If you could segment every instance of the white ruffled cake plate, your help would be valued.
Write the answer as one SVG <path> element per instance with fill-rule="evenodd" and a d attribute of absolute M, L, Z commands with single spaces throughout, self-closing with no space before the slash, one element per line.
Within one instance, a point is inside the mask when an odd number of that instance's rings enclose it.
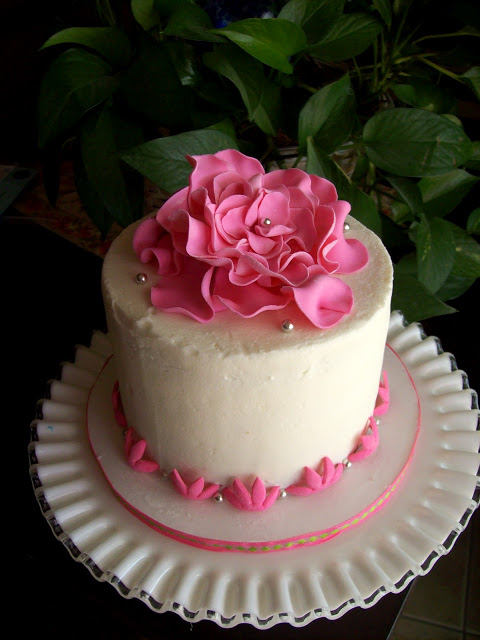
<path fill-rule="evenodd" d="M 126 598 L 138 597 L 156 612 L 173 611 L 190 622 L 208 619 L 225 628 L 246 622 L 262 630 L 283 622 L 300 627 L 320 617 L 336 619 L 354 607 L 370 607 L 387 593 L 402 591 L 416 576 L 428 573 L 438 558 L 447 553 L 467 524 L 480 499 L 478 402 L 464 372 L 457 370 L 453 356 L 443 352 L 438 339 L 425 336 L 419 324 L 406 325 L 400 312 L 391 315 L 384 366 L 390 380 L 391 400 L 390 412 L 381 418 L 379 449 L 369 458 L 345 470 L 339 482 L 323 493 L 305 498 L 288 497 L 276 503 L 268 512 L 257 514 L 238 512 L 227 504 L 189 502 L 178 496 L 168 481 L 132 471 L 123 461 L 121 429 L 114 423 L 110 400 L 115 373 L 108 336 L 94 333 L 90 347 L 77 347 L 75 362 L 63 364 L 61 379 L 51 382 L 49 398 L 41 401 L 41 418 L 32 424 L 31 475 L 39 505 L 53 530 L 75 559 L 83 563 L 97 579 L 110 582 Z M 134 515 L 117 499 L 116 492 L 136 511 L 182 535 L 218 540 L 257 541 L 285 540 L 333 527 L 370 508 L 396 480 L 409 461 L 406 473 L 381 509 L 323 543 L 273 553 L 225 551 L 221 553 L 192 546 L 162 534 Z"/>

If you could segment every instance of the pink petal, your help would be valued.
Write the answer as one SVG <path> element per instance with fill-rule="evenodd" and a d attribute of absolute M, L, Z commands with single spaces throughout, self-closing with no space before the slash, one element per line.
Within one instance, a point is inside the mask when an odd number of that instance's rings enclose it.
<path fill-rule="evenodd" d="M 265 194 L 258 208 L 258 220 L 261 225 L 263 219 L 268 218 L 271 220 L 271 230 L 277 225 L 288 225 L 290 222 L 290 210 L 288 200 L 283 193 L 276 191 Z"/>
<path fill-rule="evenodd" d="M 238 499 L 244 506 L 249 507 L 251 504 L 251 498 L 250 494 L 244 484 L 239 479 L 235 478 L 233 484 L 233 490 Z"/>
<path fill-rule="evenodd" d="M 257 477 L 253 483 L 252 492 L 252 503 L 255 505 L 260 505 L 264 502 L 266 495 L 266 491 L 265 486 L 261 479 Z"/>
<path fill-rule="evenodd" d="M 245 155 L 234 149 L 228 149 L 216 153 L 215 156 L 221 159 L 227 163 L 231 169 L 233 169 L 239 174 L 247 180 L 258 174 L 264 174 L 264 169 L 261 163 L 256 159 Z"/>
<path fill-rule="evenodd" d="M 380 382 L 376 404 L 374 411 L 374 416 L 384 415 L 388 410 L 390 402 L 390 395 L 388 378 L 386 370 L 382 372 L 383 381 Z"/>
<path fill-rule="evenodd" d="M 187 486 L 176 469 L 174 469 L 171 474 L 171 476 L 173 484 L 176 489 L 181 495 L 186 496 L 188 492 Z"/>
<path fill-rule="evenodd" d="M 189 316 L 203 323 L 210 321 L 215 314 L 211 304 L 209 288 L 214 268 L 204 263 L 188 258 L 185 262 L 183 272 L 178 276 L 170 278 L 166 277 L 160 279 L 159 283 L 151 289 L 151 301 L 154 306 L 165 311 L 176 312 Z"/>
<path fill-rule="evenodd" d="M 333 484 L 339 480 L 343 473 L 344 467 L 342 463 L 340 463 L 335 466 L 335 473 L 332 479 L 331 480 L 330 484 Z"/>
<path fill-rule="evenodd" d="M 298 169 L 288 169 L 284 170 L 280 169 L 265 174 L 263 181 L 263 185 L 265 189 L 274 189 L 278 187 L 296 187 L 305 193 L 311 193 L 311 176 L 303 171 Z"/>
<path fill-rule="evenodd" d="M 344 221 L 351 208 L 349 202 L 341 201 L 332 204 L 335 214 L 335 227 L 333 234 L 336 240 L 335 245 L 328 251 L 328 260 L 339 264 L 338 273 L 348 274 L 358 271 L 367 264 L 369 258 L 367 249 L 360 241 L 353 239 L 345 239 L 344 234 Z"/>
<path fill-rule="evenodd" d="M 262 255 L 268 254 L 277 244 L 275 240 L 271 238 L 259 235 L 255 233 L 247 231 L 248 241 L 253 252 Z"/>
<path fill-rule="evenodd" d="M 322 488 L 323 482 L 322 477 L 315 471 L 309 467 L 305 467 L 304 472 L 304 478 L 305 482 L 312 490 L 316 491 Z"/>
<path fill-rule="evenodd" d="M 323 457 L 323 480 L 324 486 L 328 486 L 332 482 L 335 472 L 335 466 L 329 457 Z"/>
<path fill-rule="evenodd" d="M 324 178 L 314 175 L 310 175 L 312 192 L 318 197 L 320 204 L 328 204 L 337 201 L 338 197 L 337 192 L 335 186 L 331 182 Z"/>
<path fill-rule="evenodd" d="M 215 177 L 224 172 L 229 170 L 228 164 L 216 155 L 207 154 L 199 156 L 186 156 L 188 160 L 193 167 L 189 180 L 190 190 L 195 191 L 200 188 L 206 188 L 210 198 L 213 202 L 215 197 L 213 182 Z"/>
<path fill-rule="evenodd" d="M 269 491 L 268 495 L 264 501 L 261 510 L 265 510 L 271 507 L 276 500 L 277 500 L 280 489 L 280 487 L 278 486 L 273 486 Z"/>
<path fill-rule="evenodd" d="M 134 441 L 134 431 L 132 427 L 130 427 L 127 431 L 125 435 L 124 447 L 125 455 L 127 459 L 128 460 Z"/>
<path fill-rule="evenodd" d="M 230 309 L 242 317 L 252 317 L 265 310 L 282 309 L 288 304 L 289 300 L 287 296 L 281 294 L 278 289 L 269 290 L 262 287 L 255 283 L 249 284 L 245 286 L 236 286 L 230 282 L 227 271 L 223 269 L 217 269 L 212 298 L 218 298 L 224 306 Z"/>
<path fill-rule="evenodd" d="M 130 451 L 129 462 L 133 467 L 136 462 L 142 458 L 146 449 L 146 440 L 139 440 L 138 442 L 133 444 Z"/>
<path fill-rule="evenodd" d="M 188 238 L 185 246 L 185 250 L 188 255 L 200 259 L 207 257 L 208 258 L 213 258 L 209 249 L 209 247 L 211 236 L 211 228 L 204 222 L 192 217 L 188 217 Z"/>
<path fill-rule="evenodd" d="M 361 436 L 360 441 L 359 448 L 354 452 L 348 456 L 350 461 L 354 462 L 362 460 L 370 456 L 378 447 L 379 439 L 378 429 L 374 419 L 370 418 L 368 427 L 366 428 L 371 430 L 371 434 L 365 434 Z"/>
<path fill-rule="evenodd" d="M 219 484 L 212 483 L 207 486 L 202 492 L 197 499 L 202 500 L 207 499 L 211 497 L 219 490 L 220 486 Z"/>
<path fill-rule="evenodd" d="M 155 218 L 148 218 L 139 225 L 135 231 L 133 239 L 133 248 L 138 258 L 141 259 L 143 251 L 152 247 L 156 246 L 161 237 L 165 234 L 165 230 L 158 223 Z"/>
<path fill-rule="evenodd" d="M 320 274 L 315 276 L 300 287 L 283 286 L 281 291 L 291 293 L 298 307 L 313 324 L 320 328 L 329 328 L 337 324 L 346 314 L 350 313 L 353 306 L 353 293 L 349 286 L 337 278 L 326 275 Z"/>
<path fill-rule="evenodd" d="M 203 490 L 204 488 L 204 479 L 203 477 L 199 477 L 191 484 L 188 490 L 188 496 L 194 498 L 198 498 L 198 497 Z"/>
<path fill-rule="evenodd" d="M 242 510 L 248 510 L 248 506 L 245 506 L 241 499 L 240 501 L 234 492 L 230 487 L 226 487 L 223 491 L 223 497 L 227 499 L 229 503 L 236 508 Z"/>
<path fill-rule="evenodd" d="M 155 462 L 141 459 L 136 462 L 134 466 L 135 470 L 144 473 L 150 473 L 156 471 L 160 466 Z"/>

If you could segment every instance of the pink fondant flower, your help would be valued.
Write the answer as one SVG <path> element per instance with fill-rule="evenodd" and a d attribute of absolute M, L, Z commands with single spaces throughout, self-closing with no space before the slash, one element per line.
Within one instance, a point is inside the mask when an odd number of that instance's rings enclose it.
<path fill-rule="evenodd" d="M 189 485 L 184 481 L 178 471 L 174 469 L 171 474 L 172 481 L 177 491 L 183 496 L 188 499 L 195 500 L 204 500 L 213 496 L 218 490 L 220 486 L 219 484 L 209 484 L 205 487 L 205 482 L 203 477 L 199 477 Z"/>
<path fill-rule="evenodd" d="M 251 493 L 239 479 L 234 480 L 232 487 L 228 487 L 223 490 L 223 496 L 235 507 L 242 510 L 253 511 L 262 511 L 267 509 L 274 503 L 278 496 L 280 487 L 275 485 L 267 492 L 264 484 L 261 479 L 257 477 L 253 484 Z"/>
<path fill-rule="evenodd" d="M 326 457 L 322 461 L 322 472 L 315 471 L 309 467 L 305 467 L 303 483 L 290 485 L 286 490 L 289 494 L 299 496 L 306 496 L 324 489 L 337 481 L 343 473 L 343 464 L 334 465 L 330 458 Z"/>
<path fill-rule="evenodd" d="M 380 383 L 376 403 L 374 411 L 374 416 L 384 415 L 387 411 L 389 407 L 390 399 L 389 385 L 387 372 L 383 371 L 382 375 L 382 379 Z"/>
<path fill-rule="evenodd" d="M 141 262 L 154 262 L 161 277 L 151 293 L 152 304 L 162 310 L 182 313 L 200 322 L 209 322 L 216 313 L 228 309 L 243 317 L 251 317 L 266 310 L 281 309 L 292 301 L 314 325 L 325 329 L 337 323 L 352 309 L 353 297 L 350 287 L 333 275 L 353 273 L 368 263 L 368 253 L 363 244 L 354 239 L 345 239 L 343 233 L 344 220 L 350 209 L 349 203 L 338 200 L 334 185 L 328 181 L 297 169 L 279 170 L 265 174 L 261 163 L 234 150 L 225 150 L 212 155 L 187 157 L 193 167 L 188 186 L 171 197 L 153 218 L 144 221 L 137 230 L 134 239 L 134 248 Z"/>
<path fill-rule="evenodd" d="M 364 434 L 361 436 L 359 444 L 356 450 L 348 456 L 349 461 L 356 462 L 364 459 L 370 456 L 377 448 L 379 441 L 379 437 L 377 425 L 374 418 L 372 416 L 368 422 Z"/>
<path fill-rule="evenodd" d="M 149 473 L 157 470 L 159 466 L 156 462 L 143 459 L 147 444 L 144 439 L 138 440 L 136 438 L 135 430 L 131 427 L 126 431 L 125 442 L 125 454 L 129 465 L 137 471 Z"/>

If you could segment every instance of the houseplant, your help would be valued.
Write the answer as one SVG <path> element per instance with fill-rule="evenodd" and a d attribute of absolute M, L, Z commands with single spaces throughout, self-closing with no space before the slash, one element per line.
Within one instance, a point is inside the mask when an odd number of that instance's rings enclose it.
<path fill-rule="evenodd" d="M 480 250 L 475 238 L 480 232 L 480 212 L 471 196 L 480 171 L 480 148 L 474 121 L 465 109 L 479 106 L 480 69 L 477 51 L 480 23 L 474 0 L 459 3 L 445 14 L 430 0 L 297 0 L 247 3 L 241 11 L 231 1 L 135 0 L 128 2 L 97 1 L 98 26 L 68 27 L 52 35 L 42 48 L 46 69 L 39 95 L 39 143 L 44 155 L 45 185 L 51 199 L 55 200 L 59 157 L 66 144 L 74 157 L 76 186 L 91 220 L 105 233 L 114 219 L 123 227 L 143 216 L 143 184 L 145 176 L 169 194 L 185 185 L 190 168 L 184 157 L 234 147 L 270 166 L 298 166 L 334 181 L 340 197 L 352 202 L 353 215 L 382 237 L 395 262 L 394 307 L 401 308 L 410 321 L 453 312 L 451 301 L 466 291 L 480 275 Z"/>

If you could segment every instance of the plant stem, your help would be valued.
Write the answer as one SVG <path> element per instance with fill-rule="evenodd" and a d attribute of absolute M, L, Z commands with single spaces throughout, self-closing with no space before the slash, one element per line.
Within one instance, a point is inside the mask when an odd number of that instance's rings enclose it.
<path fill-rule="evenodd" d="M 440 72 L 457 81 L 462 82 L 462 81 L 459 75 L 446 69 L 427 59 L 422 56 L 418 56 L 418 60 L 424 63 Z"/>

